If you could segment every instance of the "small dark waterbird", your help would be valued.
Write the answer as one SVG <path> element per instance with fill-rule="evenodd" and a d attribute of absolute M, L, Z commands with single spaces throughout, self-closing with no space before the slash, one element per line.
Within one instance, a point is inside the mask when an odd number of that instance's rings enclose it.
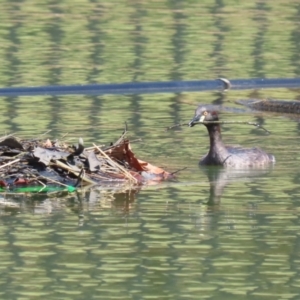
<path fill-rule="evenodd" d="M 226 146 L 222 140 L 220 124 L 208 123 L 212 121 L 219 121 L 218 113 L 213 105 L 199 105 L 195 112 L 193 119 L 189 122 L 189 126 L 192 127 L 199 122 L 206 126 L 210 139 L 210 147 L 209 151 L 199 162 L 200 165 L 212 165 L 233 168 L 240 168 L 263 167 L 275 163 L 275 157 L 256 147 L 252 148 L 244 148 L 240 146 Z"/>

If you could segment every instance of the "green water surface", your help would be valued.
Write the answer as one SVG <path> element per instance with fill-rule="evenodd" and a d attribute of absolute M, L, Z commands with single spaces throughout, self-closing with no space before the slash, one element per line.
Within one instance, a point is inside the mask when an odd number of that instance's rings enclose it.
<path fill-rule="evenodd" d="M 120 135 L 127 120 L 130 140 L 143 139 L 131 145 L 137 156 L 172 172 L 185 167 L 178 175 L 178 181 L 133 191 L 118 186 L 109 191 L 99 188 L 66 195 L 0 195 L 0 299 L 231 299 L 300 299 L 300 226 L 299 119 L 270 113 L 237 112 L 236 99 L 272 97 L 280 99 L 300 99 L 299 89 L 268 89 L 257 91 L 253 90 L 220 92 L 138 95 L 2 97 L 0 101 L 0 127 L 3 134 L 16 132 L 20 137 L 36 137 L 50 129 L 49 138 L 61 138 L 75 144 L 81 136 L 88 147 L 94 142 L 99 145 L 114 142 Z M 0 2 L 0 83 L 1 87 L 181 80 L 227 78 L 274 78 L 300 77 L 300 6 L 298 1 L 239 1 L 235 0 L 197 1 L 193 0 L 145 1 L 126 0 L 120 1 L 15 0 Z M 239 144 L 250 147 L 258 146 L 275 155 L 277 162 L 273 169 L 237 173 L 199 169 L 198 160 L 208 150 L 208 138 L 204 126 L 164 131 L 166 127 L 192 118 L 197 103 L 221 104 L 232 109 L 221 114 L 222 120 L 255 121 L 263 124 L 271 134 L 247 125 L 222 125 L 224 141 L 229 144 Z"/>

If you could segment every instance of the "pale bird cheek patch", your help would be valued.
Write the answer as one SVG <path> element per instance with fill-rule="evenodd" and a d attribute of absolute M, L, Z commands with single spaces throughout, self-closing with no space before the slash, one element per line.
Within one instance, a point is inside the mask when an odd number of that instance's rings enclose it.
<path fill-rule="evenodd" d="M 199 122 L 204 122 L 205 118 L 205 115 L 202 115 L 199 120 Z"/>

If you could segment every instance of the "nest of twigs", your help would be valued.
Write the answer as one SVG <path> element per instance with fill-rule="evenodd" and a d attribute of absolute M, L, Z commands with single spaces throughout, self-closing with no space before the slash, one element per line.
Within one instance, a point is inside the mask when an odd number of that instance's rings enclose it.
<path fill-rule="evenodd" d="M 126 132 L 126 128 L 121 137 L 114 143 L 108 146 L 99 146 L 94 143 L 92 147 L 85 148 L 82 138 L 79 138 L 78 144 L 70 146 L 63 142 L 58 140 L 40 139 L 29 139 L 25 140 L 19 139 L 12 135 L 7 135 L 0 138 L 0 191 L 41 192 L 49 192 L 63 189 L 72 192 L 77 188 L 89 185 L 126 184 L 133 186 L 152 183 L 166 179 L 171 178 L 173 175 L 144 161 L 137 159 L 131 149 L 129 140 L 125 138 Z"/>

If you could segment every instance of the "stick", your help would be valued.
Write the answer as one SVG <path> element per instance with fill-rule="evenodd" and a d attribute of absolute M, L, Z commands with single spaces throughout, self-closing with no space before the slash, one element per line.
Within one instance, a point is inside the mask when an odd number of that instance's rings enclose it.
<path fill-rule="evenodd" d="M 265 128 L 260 124 L 254 122 L 240 121 L 205 121 L 203 122 L 192 122 L 195 124 L 245 124 L 254 126 L 262 129 L 269 134 L 271 133 L 270 131 Z"/>
<path fill-rule="evenodd" d="M 13 134 L 8 134 L 4 136 L 3 135 L 0 139 L 0 142 L 4 140 L 9 137 L 14 137 L 15 133 L 11 133 Z"/>
<path fill-rule="evenodd" d="M 40 175 L 37 177 L 41 177 L 47 180 L 48 181 L 52 182 L 65 187 L 68 187 L 68 185 L 62 183 L 53 179 Z"/>
<path fill-rule="evenodd" d="M 171 173 L 169 174 L 172 175 L 173 175 L 186 169 L 188 168 L 186 167 L 184 167 Z"/>
<path fill-rule="evenodd" d="M 180 123 L 173 125 L 166 128 L 165 131 L 167 131 L 174 128 L 183 126 L 188 125 L 190 124 L 187 123 Z"/>
<path fill-rule="evenodd" d="M 126 175 L 128 179 L 134 181 L 136 183 L 137 183 L 137 179 L 134 177 L 125 169 L 120 165 L 114 162 L 104 151 L 99 148 L 94 144 L 93 144 L 96 148 L 111 164 L 122 172 Z"/>
<path fill-rule="evenodd" d="M 80 173 L 76 171 L 75 171 L 70 167 L 66 165 L 58 160 L 57 159 L 54 163 L 50 163 L 50 165 L 54 165 L 55 167 L 55 165 L 59 167 L 68 171 L 78 177 Z M 83 175 L 82 180 L 94 185 L 95 184 L 97 183 L 91 180 L 85 176 L 84 177 Z"/>
<path fill-rule="evenodd" d="M 47 180 L 48 181 L 52 182 L 65 187 L 69 187 L 69 186 L 53 179 L 47 177 L 42 175 L 39 175 L 38 177 L 34 174 L 31 172 L 30 173 L 32 177 L 33 175 L 34 179 L 36 179 L 42 186 L 43 184 L 43 188 L 38 192 L 40 192 L 45 188 L 48 186 L 46 185 L 41 181 L 37 179 L 42 178 L 43 178 Z"/>
<path fill-rule="evenodd" d="M 43 190 L 47 187 L 42 181 L 37 180 L 43 187 L 37 192 L 39 193 L 43 191 L 41 190 Z"/>
<path fill-rule="evenodd" d="M 119 145 L 124 139 L 126 135 L 128 130 L 127 126 L 127 122 L 125 122 L 125 127 L 123 132 L 119 139 L 114 143 L 112 143 L 114 144 L 110 146 L 105 148 L 104 151 L 106 151 Z"/>
<path fill-rule="evenodd" d="M 270 133 L 271 133 L 270 131 L 265 128 L 261 125 L 257 123 L 253 122 L 241 121 L 204 121 L 202 122 L 193 122 L 193 124 L 229 124 L 245 124 L 255 126 L 255 127 L 263 129 L 265 132 Z M 180 123 L 166 128 L 166 130 L 169 130 L 173 128 L 182 126 L 189 125 L 189 123 Z"/>
<path fill-rule="evenodd" d="M 127 133 L 128 129 L 127 122 L 125 122 L 125 127 L 123 132 L 121 136 L 112 146 L 113 147 L 117 146 L 118 144 L 122 142 Z"/>
<path fill-rule="evenodd" d="M 94 146 L 89 147 L 85 148 L 85 151 L 89 151 L 97 149 L 97 147 L 103 147 L 104 145 L 99 146 L 101 145 L 97 145 L 96 147 Z"/>
<path fill-rule="evenodd" d="M 1 166 L 0 165 L 0 169 L 5 167 L 9 165 L 11 165 L 19 161 L 20 161 L 20 159 L 16 159 L 14 160 L 9 162 Z"/>

